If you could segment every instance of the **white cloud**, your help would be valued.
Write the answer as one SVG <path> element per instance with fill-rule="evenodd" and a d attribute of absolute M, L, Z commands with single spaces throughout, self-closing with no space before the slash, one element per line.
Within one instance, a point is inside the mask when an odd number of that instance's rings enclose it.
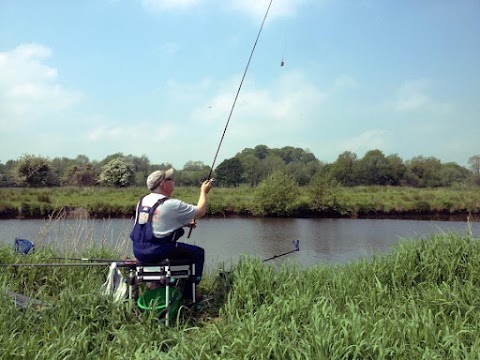
<path fill-rule="evenodd" d="M 326 99 L 326 94 L 309 82 L 307 78 L 300 72 L 291 71 L 285 74 L 276 82 L 265 88 L 256 88 L 253 82 L 246 82 L 239 95 L 231 120 L 228 131 L 235 134 L 234 138 L 229 141 L 237 142 L 236 147 L 240 148 L 245 147 L 246 142 L 258 143 L 265 143 L 273 141 L 279 141 L 289 145 L 300 140 L 305 131 L 311 131 L 312 125 L 316 127 L 319 123 L 317 116 Z M 192 120 L 212 128 L 223 128 L 228 118 L 234 99 L 238 85 L 238 79 L 232 79 L 228 84 L 223 86 L 213 98 L 208 101 L 208 106 L 203 105 L 192 112 Z"/>
<path fill-rule="evenodd" d="M 139 144 L 162 144 L 152 155 L 152 161 L 162 162 L 167 161 L 179 166 L 189 160 L 198 160 L 209 161 L 213 156 L 225 126 L 240 80 L 240 74 L 220 84 L 207 78 L 195 83 L 181 83 L 171 80 L 167 82 L 166 91 L 158 89 L 159 94 L 168 94 L 168 103 L 185 104 L 185 106 L 176 107 L 171 114 L 176 118 L 165 119 L 165 115 L 170 113 L 170 109 L 161 108 L 155 121 L 147 125 L 147 120 L 135 121 L 135 125 L 120 129 L 117 122 L 108 121 L 112 126 L 102 126 L 90 132 L 90 139 L 97 141 L 88 148 L 93 148 L 103 141 L 108 143 L 109 147 L 129 153 L 138 153 Z M 327 98 L 326 94 L 318 88 L 300 71 L 288 71 L 273 83 L 257 86 L 253 74 L 243 85 L 228 128 L 218 161 L 221 162 L 223 158 L 234 156 L 236 152 L 247 147 L 263 144 L 274 147 L 288 145 L 305 146 L 305 134 L 314 133 L 318 125 L 322 126 L 323 118 L 318 116 Z M 96 124 L 103 124 L 107 121 L 98 120 Z M 126 143 L 125 138 L 132 139 Z"/>
<path fill-rule="evenodd" d="M 372 129 L 363 132 L 358 135 L 348 139 L 338 142 L 335 147 L 337 149 L 336 152 L 338 154 L 348 150 L 353 152 L 360 156 L 362 154 L 370 150 L 377 149 L 384 151 L 388 150 L 389 144 L 388 138 L 391 136 L 390 132 L 380 129 Z"/>
<path fill-rule="evenodd" d="M 174 139 L 181 139 L 185 130 L 181 123 L 177 124 L 170 121 L 159 123 L 153 123 L 145 121 L 135 122 L 130 125 L 108 122 L 102 117 L 96 117 L 98 125 L 72 140 L 79 148 L 78 153 L 83 153 L 95 158 L 99 158 L 115 152 L 122 152 L 126 154 L 130 154 L 139 155 L 146 151 L 150 152 L 151 160 L 160 162 L 178 160 L 175 158 L 182 155 L 182 149 L 174 149 L 175 146 L 184 146 L 183 142 L 179 142 Z"/>
<path fill-rule="evenodd" d="M 139 122 L 132 125 L 124 125 L 102 124 L 89 131 L 86 136 L 89 142 L 94 143 L 101 143 L 99 144 L 125 142 L 125 139 L 129 139 L 128 143 L 134 143 L 135 149 L 141 143 L 147 144 L 165 140 L 174 135 L 181 129 L 174 124 L 169 122 L 163 123 L 157 126 L 152 126 L 152 123 L 143 122 Z M 101 117 L 97 117 L 97 123 L 104 123 L 105 121 Z"/>
<path fill-rule="evenodd" d="M 266 0 L 261 1 L 259 0 L 230 0 L 229 7 L 233 10 L 242 12 L 255 19 L 263 18 L 264 17 L 270 1 Z M 270 20 L 279 17 L 290 17 L 296 15 L 299 7 L 311 1 L 309 0 L 277 0 L 272 3 L 268 17 Z"/>
<path fill-rule="evenodd" d="M 10 51 L 0 53 L 0 129 L 5 128 L 19 127 L 27 123 L 31 124 L 42 119 L 47 120 L 55 114 L 68 108 L 78 101 L 82 97 L 79 92 L 68 90 L 59 83 L 58 70 L 45 64 L 45 60 L 51 57 L 51 50 L 44 46 L 36 44 L 23 44 Z"/>
<path fill-rule="evenodd" d="M 355 89 L 359 87 L 359 85 L 357 81 L 351 76 L 347 74 L 341 74 L 334 80 L 333 89 L 336 90 L 344 90 Z"/>
<path fill-rule="evenodd" d="M 420 79 L 413 81 L 408 81 L 401 85 L 398 91 L 397 99 L 394 106 L 396 111 L 412 111 L 423 107 L 431 102 L 430 97 L 424 92 L 428 86 L 428 81 L 424 79 Z"/>
<path fill-rule="evenodd" d="M 171 79 L 166 82 L 167 92 L 174 100 L 180 102 L 179 103 L 192 101 L 195 98 L 204 93 L 210 89 L 212 84 L 212 80 L 208 78 L 204 78 L 196 83 L 190 83 L 186 84 L 184 83 L 180 83 L 175 80 Z"/>
<path fill-rule="evenodd" d="M 426 110 L 431 112 L 444 113 L 450 111 L 452 107 L 451 104 L 443 102 L 435 101 L 428 93 L 431 86 L 430 81 L 426 79 L 416 79 L 418 80 L 406 81 L 401 85 L 397 92 L 397 97 L 393 105 L 394 110 L 398 112 L 410 112 L 420 110 Z"/>

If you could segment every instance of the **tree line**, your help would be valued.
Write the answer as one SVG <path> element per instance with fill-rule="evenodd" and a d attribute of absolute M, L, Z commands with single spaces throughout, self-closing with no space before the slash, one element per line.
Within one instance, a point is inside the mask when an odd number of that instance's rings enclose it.
<path fill-rule="evenodd" d="M 361 158 L 351 151 L 346 151 L 339 155 L 333 163 L 325 163 L 319 160 L 308 150 L 287 146 L 280 148 L 270 148 L 265 145 L 258 145 L 253 148 L 247 148 L 219 164 L 212 173 L 220 187 L 236 187 L 243 185 L 255 187 L 274 174 L 286 175 L 300 186 L 309 185 L 314 179 L 323 178 L 343 186 L 375 185 L 390 186 L 432 187 L 449 187 L 455 185 L 473 185 L 480 186 L 480 155 L 473 155 L 468 160 L 468 167 L 461 166 L 454 162 L 443 163 L 435 157 L 417 156 L 405 161 L 396 154 L 386 155 L 378 149 L 370 150 Z M 156 170 L 164 170 L 172 167 L 170 163 L 152 164 L 146 155 L 138 156 L 115 153 L 99 161 L 91 161 L 86 155 L 79 155 L 75 158 L 58 157 L 51 159 L 26 153 L 16 160 L 9 160 L 4 164 L 0 163 L 0 186 L 5 187 L 105 186 L 118 187 L 143 186 L 149 173 Z M 177 186 L 197 186 L 209 175 L 210 167 L 200 161 L 189 161 L 180 169 L 176 169 L 175 178 Z"/>

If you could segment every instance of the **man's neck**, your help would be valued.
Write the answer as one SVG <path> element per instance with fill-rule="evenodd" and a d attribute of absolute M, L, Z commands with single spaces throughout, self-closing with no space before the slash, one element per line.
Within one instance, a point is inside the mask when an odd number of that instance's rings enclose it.
<path fill-rule="evenodd" d="M 151 193 L 159 194 L 165 196 L 165 197 L 169 197 L 171 194 L 170 195 L 160 190 L 153 190 L 155 191 L 151 191 Z"/>

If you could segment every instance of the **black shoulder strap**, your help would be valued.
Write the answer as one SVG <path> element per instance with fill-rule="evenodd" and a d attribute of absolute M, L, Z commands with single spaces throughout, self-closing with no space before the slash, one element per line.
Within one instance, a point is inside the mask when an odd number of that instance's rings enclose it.
<path fill-rule="evenodd" d="M 153 217 L 153 214 L 155 210 L 159 205 L 164 203 L 164 202 L 170 198 L 167 197 L 165 197 L 158 200 L 157 201 L 150 209 L 148 218 L 147 223 L 151 222 Z"/>

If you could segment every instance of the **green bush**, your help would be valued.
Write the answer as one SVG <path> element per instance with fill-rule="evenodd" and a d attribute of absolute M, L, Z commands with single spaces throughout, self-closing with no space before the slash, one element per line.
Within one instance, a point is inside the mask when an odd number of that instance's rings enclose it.
<path fill-rule="evenodd" d="M 254 211 L 258 214 L 267 214 L 277 216 L 285 216 L 291 214 L 294 210 L 294 204 L 300 193 L 298 186 L 290 176 L 280 172 L 276 172 L 271 175 L 258 186 L 255 191 L 254 196 L 255 207 Z"/>
<path fill-rule="evenodd" d="M 340 187 L 339 183 L 335 179 L 328 175 L 321 173 L 317 173 L 312 179 L 309 184 L 307 190 L 309 197 L 310 206 L 311 210 L 315 211 L 330 210 L 334 207 L 338 200 Z"/>

